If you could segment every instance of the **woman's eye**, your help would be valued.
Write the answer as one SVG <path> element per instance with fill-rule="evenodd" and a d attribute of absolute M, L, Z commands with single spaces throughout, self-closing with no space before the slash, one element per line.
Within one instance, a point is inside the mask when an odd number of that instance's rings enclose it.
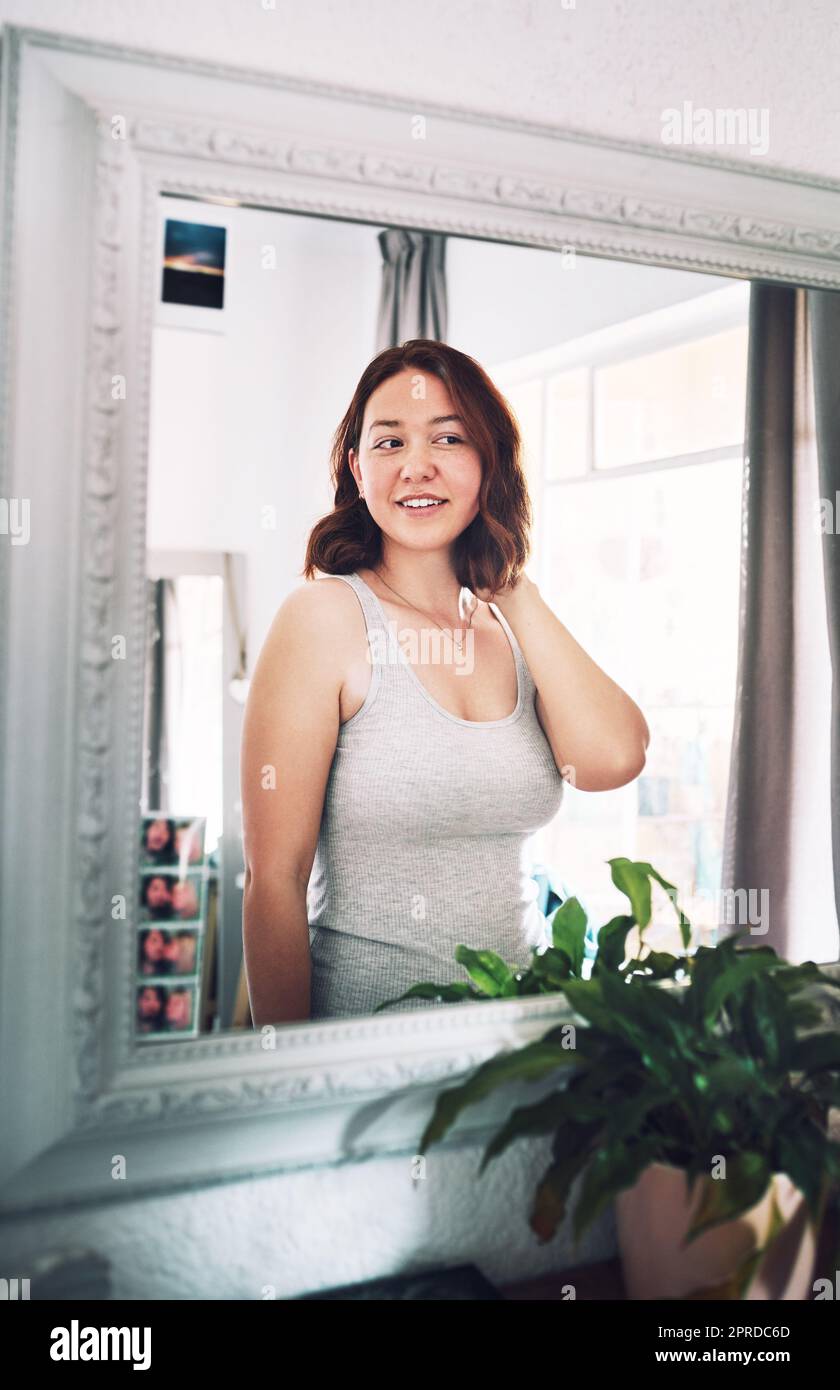
<path fill-rule="evenodd" d="M 380 449 L 383 445 L 393 443 L 399 444 L 401 441 L 394 437 L 387 437 L 375 443 L 374 449 Z M 454 434 L 447 434 L 438 438 L 441 440 L 452 440 L 455 444 L 464 442 L 462 438 Z"/>

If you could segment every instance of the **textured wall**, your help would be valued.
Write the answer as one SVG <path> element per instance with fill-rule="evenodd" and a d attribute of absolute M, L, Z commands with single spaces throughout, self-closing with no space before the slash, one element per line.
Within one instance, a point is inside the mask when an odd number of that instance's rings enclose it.
<path fill-rule="evenodd" d="M 533 1190 L 549 1159 L 548 1141 L 528 1141 L 514 1146 L 476 1177 L 481 1150 L 472 1147 L 428 1152 L 426 1180 L 413 1184 L 408 1158 L 397 1157 L 207 1188 L 195 1193 L 137 1202 L 123 1202 L 45 1220 L 20 1220 L 0 1227 L 0 1262 L 4 1276 L 28 1277 L 27 1255 L 56 1247 L 91 1247 L 112 1261 L 115 1299 L 263 1299 L 265 1286 L 273 1286 L 277 1298 L 394 1273 L 472 1262 L 497 1286 L 612 1255 L 615 1248 L 614 1217 L 610 1209 L 573 1252 L 565 1228 L 543 1247 L 527 1225 Z"/>
<path fill-rule="evenodd" d="M 836 74 L 840 29 L 840 7 L 835 0 L 737 0 L 577 0 L 505 0 L 425 0 L 421 6 L 408 0 L 275 0 L 182 0 L 177 6 L 162 0 L 0 0 L 1 21 L 101 38 L 128 45 L 320 79 L 379 92 L 429 100 L 657 144 L 662 110 L 691 100 L 695 108 L 769 108 L 770 146 L 764 162 L 840 177 L 840 110 Z"/>

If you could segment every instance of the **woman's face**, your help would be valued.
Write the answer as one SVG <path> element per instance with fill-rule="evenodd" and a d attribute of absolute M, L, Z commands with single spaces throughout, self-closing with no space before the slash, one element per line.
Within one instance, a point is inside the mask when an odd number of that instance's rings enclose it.
<path fill-rule="evenodd" d="M 157 991 L 152 988 L 147 988 L 142 990 L 139 999 L 139 1012 L 142 1018 L 154 1017 L 160 1010 L 160 1000 Z"/>
<path fill-rule="evenodd" d="M 446 387 L 434 373 L 408 368 L 380 384 L 371 395 L 366 406 L 358 454 L 350 450 L 349 463 L 373 519 L 391 543 L 414 550 L 447 549 L 478 513 L 482 466 L 478 451 L 467 437 L 462 420 L 453 417 L 456 412 Z M 400 505 L 401 498 L 424 493 L 442 499 L 441 505 L 410 509 Z"/>
<path fill-rule="evenodd" d="M 150 961 L 157 962 L 163 958 L 165 943 L 163 935 L 159 930 L 150 930 L 145 938 L 144 951 L 146 959 Z"/>
<path fill-rule="evenodd" d="M 146 844 L 149 852 L 156 852 L 164 848 L 169 840 L 169 827 L 166 819 L 159 819 L 150 823 L 146 832 Z"/>
<path fill-rule="evenodd" d="M 156 876 L 151 878 L 146 885 L 145 902 L 149 909 L 154 911 L 170 904 L 172 900 L 172 896 L 166 878 Z"/>

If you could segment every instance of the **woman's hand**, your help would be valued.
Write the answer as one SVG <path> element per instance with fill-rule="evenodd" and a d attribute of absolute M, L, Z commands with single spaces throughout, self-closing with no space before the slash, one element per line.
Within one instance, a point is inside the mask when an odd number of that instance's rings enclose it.
<path fill-rule="evenodd" d="M 488 589 L 481 589 L 473 592 L 476 599 L 486 603 L 492 602 L 503 609 L 506 602 L 514 600 L 518 601 L 529 588 L 534 588 L 533 582 L 524 571 L 514 583 L 494 592 Z M 468 597 L 471 591 L 465 591 Z M 468 609 L 465 616 L 470 615 Z"/>

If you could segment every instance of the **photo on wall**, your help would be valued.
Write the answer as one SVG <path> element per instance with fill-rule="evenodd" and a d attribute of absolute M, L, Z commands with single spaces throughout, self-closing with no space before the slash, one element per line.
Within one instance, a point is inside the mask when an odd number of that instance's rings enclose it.
<path fill-rule="evenodd" d="M 193 983 L 180 982 L 176 984 L 147 983 L 138 985 L 136 999 L 136 1034 L 144 1040 L 176 1034 L 183 1036 L 198 1036 L 197 986 Z"/>
<path fill-rule="evenodd" d="M 155 923 L 140 928 L 138 935 L 138 975 L 145 979 L 151 978 L 156 980 L 173 976 L 197 976 L 201 966 L 203 935 L 200 925 L 178 926 L 160 926 Z"/>
<path fill-rule="evenodd" d="M 183 872 L 188 868 L 203 865 L 206 859 L 205 846 L 206 816 L 189 816 L 171 817 L 159 812 L 149 812 L 141 817 L 140 842 L 140 867 L 142 871 L 154 866 L 170 866 Z"/>
<path fill-rule="evenodd" d="M 161 302 L 218 311 L 223 310 L 225 293 L 226 227 L 167 218 L 165 225 L 161 287 Z"/>
<path fill-rule="evenodd" d="M 135 1022 L 137 1036 L 145 1038 L 177 1035 L 189 1037 L 199 1034 L 201 986 L 211 870 L 206 853 L 206 816 L 172 815 L 152 809 L 141 815 L 137 914 Z"/>
<path fill-rule="evenodd" d="M 172 870 L 162 869 L 141 871 L 139 887 L 138 916 L 140 922 L 162 922 L 203 924 L 206 914 L 206 872 L 202 869 L 180 872 L 175 865 Z"/>

